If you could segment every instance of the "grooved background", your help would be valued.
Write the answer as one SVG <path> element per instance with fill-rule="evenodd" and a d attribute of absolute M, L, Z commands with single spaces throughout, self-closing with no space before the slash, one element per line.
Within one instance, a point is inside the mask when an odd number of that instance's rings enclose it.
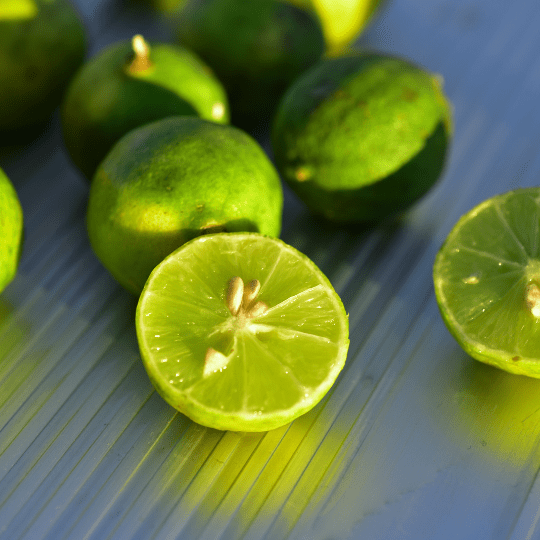
<path fill-rule="evenodd" d="M 447 169 L 438 186 L 400 221 L 364 231 L 333 228 L 313 218 L 288 191 L 282 238 L 311 257 L 328 276 L 350 312 L 351 346 L 346 366 L 330 393 L 315 409 L 282 429 L 260 434 L 221 432 L 200 427 L 174 411 L 153 391 L 140 361 L 133 322 L 136 301 L 112 280 L 91 252 L 83 221 L 88 187 L 70 163 L 63 149 L 57 115 L 46 132 L 26 148 L 0 149 L 0 164 L 17 188 L 26 216 L 26 243 L 18 276 L 0 297 L 0 539 L 230 539 L 507 540 L 540 539 L 540 482 L 536 481 L 540 462 L 540 381 L 509 375 L 473 361 L 461 351 L 444 327 L 433 296 L 431 269 L 435 253 L 458 217 L 481 200 L 511 188 L 539 185 L 540 175 L 540 2 L 531 0 L 388 0 L 379 18 L 361 40 L 362 45 L 402 55 L 442 75 L 455 111 L 455 139 Z M 140 33 L 153 40 L 170 38 L 161 20 L 127 0 L 77 0 L 88 30 L 92 54 L 111 42 Z"/>

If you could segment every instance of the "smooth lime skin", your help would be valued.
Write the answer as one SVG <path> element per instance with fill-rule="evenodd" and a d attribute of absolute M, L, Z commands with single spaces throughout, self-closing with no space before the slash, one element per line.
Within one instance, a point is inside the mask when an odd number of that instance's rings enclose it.
<path fill-rule="evenodd" d="M 242 0 L 188 0 L 176 15 L 174 25 L 179 42 L 196 52 L 214 71 L 226 88 L 231 105 L 231 122 L 247 130 L 268 121 L 281 95 L 297 76 L 321 58 L 325 45 L 322 29 L 316 15 L 279 0 L 261 0 L 249 2 Z"/>
<path fill-rule="evenodd" d="M 443 170 L 451 137 L 451 109 L 436 77 L 418 66 L 399 58 L 372 53 L 353 53 L 342 57 L 325 59 L 302 75 L 287 92 L 280 103 L 272 128 L 272 146 L 277 167 L 283 178 L 312 211 L 336 222 L 362 222 L 378 220 L 407 209 L 433 186 Z"/>
<path fill-rule="evenodd" d="M 83 61 L 86 53 L 86 43 L 85 30 L 79 16 L 67 0 L 34 0 L 35 11 L 26 1 L 19 11 L 19 16 L 15 16 L 17 0 L 13 0 L 13 7 L 3 13 L 0 9 L 0 102 L 2 106 L 0 117 L 0 132 L 17 130 L 45 122 L 60 103 L 64 92 L 70 80 Z"/>
<path fill-rule="evenodd" d="M 151 67 L 145 71 L 133 72 L 128 69 L 135 55 L 130 41 L 122 41 L 105 48 L 86 63 L 79 71 L 70 85 L 62 106 L 62 125 L 65 143 L 71 158 L 87 179 L 91 179 L 101 161 L 116 142 L 131 129 L 169 116 L 180 115 L 196 115 L 224 124 L 229 121 L 228 102 L 224 89 L 205 64 L 191 52 L 178 46 L 159 43 L 149 43 Z"/>
<path fill-rule="evenodd" d="M 7 285 L 13 280 L 16 274 L 22 251 L 23 239 L 23 212 L 15 189 L 4 172 L 0 168 L 0 293 L 4 290 Z"/>
<path fill-rule="evenodd" d="M 130 132 L 118 142 L 100 165 L 91 183 L 87 215 L 88 234 L 94 251 L 111 274 L 129 291 L 139 295 L 152 269 L 166 256 L 185 242 L 201 234 L 218 231 L 251 231 L 277 237 L 281 229 L 283 195 L 280 180 L 276 170 L 260 146 L 247 134 L 232 126 L 218 124 L 195 117 L 172 117 L 143 126 Z"/>

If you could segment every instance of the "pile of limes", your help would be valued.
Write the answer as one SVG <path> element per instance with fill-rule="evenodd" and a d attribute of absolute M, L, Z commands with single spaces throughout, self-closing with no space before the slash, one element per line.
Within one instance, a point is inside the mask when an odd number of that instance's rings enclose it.
<path fill-rule="evenodd" d="M 312 408 L 330 388 L 345 363 L 349 341 L 347 313 L 331 283 L 306 256 L 279 240 L 283 208 L 282 179 L 311 211 L 335 223 L 375 222 L 401 215 L 432 188 L 444 170 L 452 135 L 452 109 L 442 87 L 442 78 L 405 58 L 350 48 L 351 42 L 371 19 L 378 0 L 153 0 L 154 7 L 165 10 L 176 35 L 176 43 L 149 42 L 141 35 L 108 46 L 84 62 L 85 30 L 67 0 L 0 0 L 0 73 L 1 135 L 44 121 L 60 103 L 62 131 L 68 153 L 89 184 L 87 224 L 90 243 L 103 264 L 124 288 L 139 296 L 136 325 L 143 362 L 156 389 L 172 405 L 199 423 L 220 429 L 265 430 L 280 426 Z M 444 320 L 465 350 L 475 357 L 510 371 L 540 377 L 540 196 L 537 188 L 507 194 L 484 203 L 461 219 L 441 249 L 434 266 L 435 291 Z M 16 274 L 22 243 L 22 211 L 12 184 L 0 171 L 0 291 Z M 271 157 L 263 150 L 258 137 L 270 135 Z"/>

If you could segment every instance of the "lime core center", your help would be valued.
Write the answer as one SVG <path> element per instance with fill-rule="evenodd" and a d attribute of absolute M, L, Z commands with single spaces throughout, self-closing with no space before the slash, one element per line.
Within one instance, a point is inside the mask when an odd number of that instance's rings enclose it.
<path fill-rule="evenodd" d="M 225 300 L 226 305 L 234 319 L 233 323 L 233 327 L 237 330 L 243 329 L 250 320 L 264 314 L 268 309 L 268 305 L 264 302 L 257 300 L 261 285 L 257 279 L 250 280 L 246 285 L 241 277 L 236 276 L 230 279 L 228 283 Z M 209 347 L 206 352 L 205 359 L 204 376 L 226 369 L 229 357 L 211 347 Z"/>
<path fill-rule="evenodd" d="M 255 279 L 250 281 L 246 286 L 241 277 L 236 276 L 229 281 L 226 296 L 226 304 L 232 315 L 237 317 L 238 326 L 244 326 L 247 320 L 261 315 L 267 311 L 268 307 L 264 302 L 257 300 L 261 285 L 259 281 Z"/>

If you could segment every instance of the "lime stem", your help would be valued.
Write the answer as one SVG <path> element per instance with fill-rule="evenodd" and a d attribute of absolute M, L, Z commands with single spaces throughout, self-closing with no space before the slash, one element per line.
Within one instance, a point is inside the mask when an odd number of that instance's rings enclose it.
<path fill-rule="evenodd" d="M 142 35 L 137 34 L 132 39 L 132 48 L 135 54 L 135 56 L 129 66 L 128 71 L 131 73 L 135 73 L 148 70 L 152 67 L 152 63 L 149 58 L 150 52 L 150 48 L 148 44 L 144 39 Z"/>

